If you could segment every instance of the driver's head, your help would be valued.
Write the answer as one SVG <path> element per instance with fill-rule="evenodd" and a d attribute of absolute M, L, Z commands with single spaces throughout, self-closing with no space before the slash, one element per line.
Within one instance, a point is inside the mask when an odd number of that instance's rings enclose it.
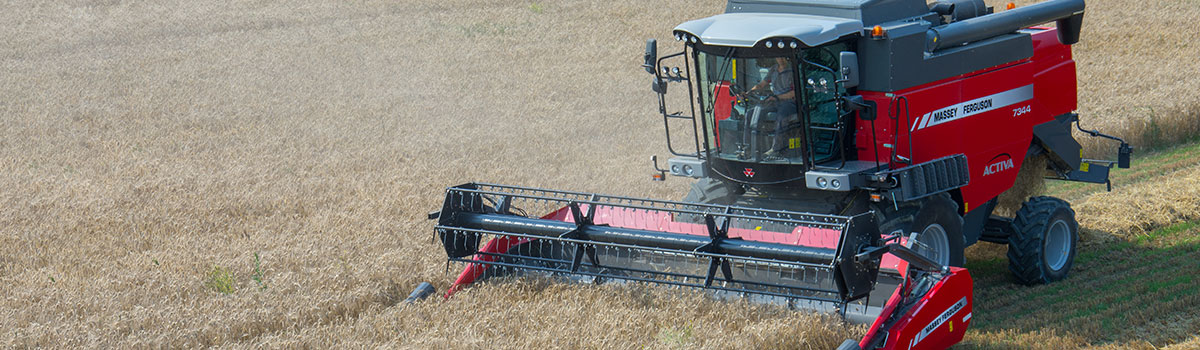
<path fill-rule="evenodd" d="M 784 57 L 777 57 L 775 58 L 776 64 L 781 69 L 788 66 L 788 60 Z"/>

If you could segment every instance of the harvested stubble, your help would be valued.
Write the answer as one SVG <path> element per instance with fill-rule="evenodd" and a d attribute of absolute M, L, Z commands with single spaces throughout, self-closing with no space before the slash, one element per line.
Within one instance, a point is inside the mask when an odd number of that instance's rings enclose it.
<path fill-rule="evenodd" d="M 1087 239 L 1094 241 L 1106 240 L 1105 234 L 1134 238 L 1155 229 L 1182 222 L 1200 219 L 1200 167 L 1191 168 L 1161 175 L 1148 181 L 1121 187 L 1118 191 L 1093 194 L 1087 201 L 1076 206 L 1078 220 L 1082 226 L 1094 229 L 1093 236 Z"/>
<path fill-rule="evenodd" d="M 431 280 L 444 290 L 449 279 L 424 214 L 439 204 L 442 186 L 477 180 L 661 198 L 679 198 L 687 184 L 676 179 L 664 185 L 647 181 L 649 155 L 662 153 L 661 125 L 639 64 L 643 37 L 657 37 L 665 44 L 674 24 L 721 11 L 722 3 L 612 1 L 600 3 L 557 1 L 525 3 L 456 0 L 428 3 L 368 1 L 350 3 L 310 1 L 11 2 L 0 15 L 0 60 L 5 72 L 0 82 L 0 248 L 0 347 L 47 346 L 67 347 L 321 345 L 395 345 L 413 347 L 471 347 L 475 338 L 499 347 L 518 348 L 572 334 L 580 340 L 561 347 L 650 347 L 821 348 L 862 331 L 808 315 L 634 288 L 495 284 L 472 289 L 453 300 L 397 308 L 396 304 L 418 281 Z M 1091 1 L 1083 44 L 1077 47 L 1084 114 L 1091 126 L 1131 130 L 1122 109 L 1195 101 L 1193 80 L 1173 79 L 1175 73 L 1196 71 L 1196 62 L 1164 58 L 1196 56 L 1197 46 L 1183 46 L 1186 32 L 1158 25 L 1131 33 L 1121 22 L 1129 0 Z M 1181 2 L 1167 7 L 1137 6 L 1145 17 L 1179 22 L 1197 11 Z M 206 286 L 215 266 L 229 270 L 231 295 Z M 1112 43 L 1139 42 L 1131 53 Z M 255 273 L 254 253 L 261 256 L 261 275 Z M 1164 129 L 1174 130 L 1174 119 L 1163 118 Z"/>

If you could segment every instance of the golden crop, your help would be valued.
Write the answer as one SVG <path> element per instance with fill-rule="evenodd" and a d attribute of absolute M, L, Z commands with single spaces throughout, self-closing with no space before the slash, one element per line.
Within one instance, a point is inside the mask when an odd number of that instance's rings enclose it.
<path fill-rule="evenodd" d="M 71 1 L 8 1 L 0 12 L 0 195 L 0 347 L 348 347 L 383 346 L 407 348 L 829 348 L 864 331 L 824 317 L 735 302 L 715 302 L 695 293 L 617 286 L 573 286 L 534 281 L 482 284 L 448 301 L 429 300 L 413 305 L 398 303 L 418 281 L 431 281 L 443 292 L 452 279 L 425 215 L 439 206 L 443 187 L 474 180 L 668 199 L 683 197 L 686 181 L 650 182 L 650 155 L 665 155 L 661 120 L 640 63 L 644 38 L 660 38 L 660 52 L 671 52 L 670 28 L 682 21 L 721 12 L 720 1 L 377 1 Z M 1200 51 L 1187 30 L 1200 15 L 1193 0 L 1090 0 L 1081 43 L 1074 48 L 1079 65 L 1080 111 L 1086 125 L 1129 137 L 1137 146 L 1173 144 L 1200 135 L 1196 73 Z M 1108 232 L 1118 242 L 1172 224 L 1195 220 L 1196 161 L 1180 160 L 1169 182 L 1152 173 L 1138 178 L 1154 180 L 1100 195 L 1068 187 L 1088 232 Z M 968 340 L 982 347 L 1021 344 L 1090 344 L 1067 328 L 986 328 Z M 1088 151 L 1098 157 L 1112 145 L 1089 142 Z M 1142 339 L 1132 334 L 1110 341 L 1120 347 Z M 1179 320 L 1195 334 L 1197 316 Z M 1187 339 L 1149 340 L 1160 346 Z M 986 252 L 967 264 L 986 264 Z"/>

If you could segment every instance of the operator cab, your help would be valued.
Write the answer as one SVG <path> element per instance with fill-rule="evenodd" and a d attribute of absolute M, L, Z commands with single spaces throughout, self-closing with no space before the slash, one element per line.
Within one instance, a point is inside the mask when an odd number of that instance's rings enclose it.
<path fill-rule="evenodd" d="M 702 161 L 704 168 L 719 177 L 745 184 L 779 184 L 805 180 L 805 173 L 812 169 L 839 168 L 857 154 L 847 150 L 848 129 L 853 125 L 852 111 L 845 108 L 842 99 L 854 86 L 846 76 L 858 71 L 853 41 L 862 31 L 861 20 L 800 14 L 758 13 L 727 13 L 682 24 L 675 29 L 676 39 L 686 43 L 685 51 L 679 54 L 692 66 L 688 70 L 694 77 L 676 76 L 693 84 L 699 109 L 692 112 L 700 121 L 702 143 L 698 145 L 695 159 Z"/>
<path fill-rule="evenodd" d="M 777 166 L 801 165 L 801 172 L 790 171 L 792 177 L 801 175 L 806 163 L 824 163 L 843 157 L 837 146 L 840 116 L 837 98 L 846 91 L 841 84 L 837 84 L 838 76 L 830 67 L 837 67 L 837 52 L 844 51 L 847 45 L 842 42 L 809 49 L 761 50 L 697 45 L 697 60 L 701 108 L 700 113 L 704 119 L 710 163 L 718 174 L 743 173 L 745 168 L 758 164 Z M 781 174 L 785 181 L 789 174 Z"/>

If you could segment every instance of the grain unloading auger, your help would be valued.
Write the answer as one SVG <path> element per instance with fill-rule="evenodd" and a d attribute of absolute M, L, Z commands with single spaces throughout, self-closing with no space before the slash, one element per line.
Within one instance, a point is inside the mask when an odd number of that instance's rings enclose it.
<path fill-rule="evenodd" d="M 851 320 L 873 324 L 865 338 L 844 348 L 940 349 L 960 341 L 972 318 L 971 278 L 963 266 L 963 248 L 981 241 L 1008 245 L 1009 269 L 1020 284 L 1050 283 L 1068 277 L 1078 241 L 1076 215 L 1067 202 L 1051 197 L 1030 197 L 1012 217 L 993 215 L 1002 192 L 1020 196 L 1017 175 L 1108 185 L 1111 167 L 1128 167 L 1132 148 L 1120 139 L 1080 127 L 1072 45 L 1079 40 L 1084 0 L 1053 0 L 996 13 L 979 0 L 729 0 L 726 13 L 681 24 L 673 32 L 683 51 L 659 57 L 655 40 L 647 41 L 644 67 L 653 79 L 672 157 L 654 178 L 661 181 L 667 174 L 698 179 L 681 203 L 499 185 L 468 184 L 449 188 L 436 231 L 450 259 L 468 264 L 446 296 L 481 278 L 532 270 L 576 280 L 645 282 L 707 289 L 719 296 L 735 296 L 840 314 Z M 1117 161 L 1085 159 L 1072 132 L 1119 141 Z M 671 132 L 690 129 L 692 137 L 682 149 L 672 142 Z M 686 100 L 691 112 L 668 112 L 667 104 Z M 1053 21 L 1056 28 L 1030 27 Z"/>

